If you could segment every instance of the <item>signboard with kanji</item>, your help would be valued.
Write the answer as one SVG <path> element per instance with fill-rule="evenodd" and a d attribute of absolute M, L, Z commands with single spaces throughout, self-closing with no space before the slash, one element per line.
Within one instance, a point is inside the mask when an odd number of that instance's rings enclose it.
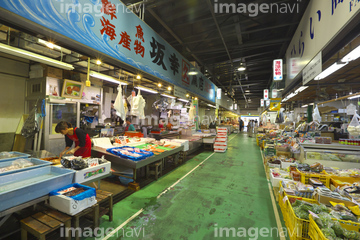
<path fill-rule="evenodd" d="M 282 81 L 283 79 L 283 63 L 282 59 L 277 59 L 273 61 L 273 80 L 276 81 Z"/>
<path fill-rule="evenodd" d="M 269 98 L 269 90 L 268 89 L 264 89 L 264 95 L 263 99 L 266 100 L 270 99 Z"/>
<path fill-rule="evenodd" d="M 28 25 L 34 25 L 38 24 L 55 32 L 56 34 L 67 37 L 83 46 L 93 49 L 106 56 L 111 57 L 172 84 L 185 89 L 212 102 L 215 102 L 215 85 L 199 71 L 195 69 L 188 61 L 136 15 L 122 3 L 116 0 L 33 0 L 29 1 L 7 0 L 1 0 L 0 7 L 14 13 L 12 16 L 15 20 L 24 18 L 29 20 Z M 197 75 L 189 75 L 190 70 Z"/>

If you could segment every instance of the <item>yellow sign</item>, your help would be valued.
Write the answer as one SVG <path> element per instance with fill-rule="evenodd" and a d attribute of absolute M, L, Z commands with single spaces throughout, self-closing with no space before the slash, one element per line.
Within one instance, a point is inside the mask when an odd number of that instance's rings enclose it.
<path fill-rule="evenodd" d="M 281 107 L 281 100 L 283 99 L 279 98 L 271 98 L 270 101 L 270 105 L 269 110 L 272 111 L 279 111 Z"/>

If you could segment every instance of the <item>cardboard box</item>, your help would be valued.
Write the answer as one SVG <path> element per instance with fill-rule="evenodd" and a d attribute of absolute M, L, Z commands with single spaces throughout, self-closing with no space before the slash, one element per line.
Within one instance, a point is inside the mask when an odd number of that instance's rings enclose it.
<path fill-rule="evenodd" d="M 74 179 L 74 183 L 81 183 L 89 181 L 93 179 L 101 176 L 106 175 L 111 172 L 111 163 L 109 160 L 107 163 L 101 164 L 97 166 L 91 167 L 86 168 L 81 170 L 76 171 Z"/>
<path fill-rule="evenodd" d="M 352 206 L 356 206 L 357 205 L 350 200 L 350 199 L 347 201 L 334 198 L 318 194 L 317 192 L 315 195 L 315 199 L 320 203 L 324 204 L 328 206 L 331 206 L 330 201 L 338 203 L 344 203 L 346 207 Z"/>
<path fill-rule="evenodd" d="M 49 193 L 50 197 L 49 200 L 50 206 L 60 211 L 70 215 L 74 215 L 82 211 L 87 208 L 92 206 L 97 203 L 96 196 L 96 190 L 93 188 L 75 183 L 53 191 Z M 68 197 L 60 194 L 58 192 L 69 188 L 74 187 L 78 188 L 80 187 L 85 189 L 86 191 L 72 197 Z"/>

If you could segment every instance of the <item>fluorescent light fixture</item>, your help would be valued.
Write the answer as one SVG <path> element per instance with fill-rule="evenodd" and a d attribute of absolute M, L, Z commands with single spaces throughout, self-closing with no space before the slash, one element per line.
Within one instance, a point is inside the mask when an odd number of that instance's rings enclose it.
<path fill-rule="evenodd" d="M 289 94 L 287 97 L 287 99 L 290 99 L 297 95 L 297 92 L 296 92 Z"/>
<path fill-rule="evenodd" d="M 100 73 L 94 71 L 90 71 L 90 76 L 106 81 L 118 84 L 125 85 L 129 85 L 125 82 L 123 82 L 116 78 Z"/>
<path fill-rule="evenodd" d="M 299 93 L 303 91 L 309 87 L 310 86 L 302 86 L 298 88 L 295 92 Z"/>
<path fill-rule="evenodd" d="M 306 105 L 300 106 L 303 108 L 308 107 L 308 104 L 304 104 Z"/>
<path fill-rule="evenodd" d="M 195 71 L 192 71 L 188 72 L 188 75 L 195 75 L 199 74 Z"/>
<path fill-rule="evenodd" d="M 345 63 L 335 63 L 322 72 L 313 79 L 316 80 L 320 80 L 325 78 L 335 72 L 343 67 L 349 63 L 347 62 L 343 62 Z"/>
<path fill-rule="evenodd" d="M 358 98 L 360 97 L 360 93 L 359 95 L 352 96 L 348 98 L 349 100 L 353 99 Z"/>
<path fill-rule="evenodd" d="M 136 86 L 138 87 L 134 87 L 141 90 L 147 92 L 155 94 L 159 93 L 158 92 L 154 90 L 142 87 Z"/>
<path fill-rule="evenodd" d="M 173 99 L 177 98 L 176 97 L 166 94 L 161 94 L 161 96 L 163 96 Z"/>
<path fill-rule="evenodd" d="M 44 41 L 46 40 L 38 39 L 38 42 L 52 49 L 55 49 L 53 48 L 60 50 L 61 50 L 61 47 L 54 44 L 50 42 Z"/>
<path fill-rule="evenodd" d="M 213 108 L 215 108 L 217 107 L 210 104 L 207 104 L 207 106 L 209 106 Z"/>
<path fill-rule="evenodd" d="M 189 100 L 181 99 L 183 98 L 179 98 L 176 100 L 184 102 L 189 102 Z"/>
<path fill-rule="evenodd" d="M 17 48 L 4 44 L 0 43 L 0 52 L 6 53 L 15 56 L 24 58 L 30 60 L 46 64 L 55 67 L 67 70 L 72 70 L 74 69 L 73 65 L 63 62 L 59 61 L 28 51 Z"/>
<path fill-rule="evenodd" d="M 283 88 L 279 89 L 276 91 L 283 91 L 285 89 Z"/>
<path fill-rule="evenodd" d="M 250 90 L 246 90 L 245 92 L 250 93 Z"/>
<path fill-rule="evenodd" d="M 341 61 L 344 62 L 349 62 L 355 60 L 360 57 L 360 46 L 358 46 L 349 53 L 342 58 Z"/>

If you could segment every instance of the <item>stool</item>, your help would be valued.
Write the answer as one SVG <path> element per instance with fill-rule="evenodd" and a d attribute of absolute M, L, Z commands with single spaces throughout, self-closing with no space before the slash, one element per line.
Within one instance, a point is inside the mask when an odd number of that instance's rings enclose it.
<path fill-rule="evenodd" d="M 59 212 L 55 210 L 49 209 L 51 210 L 46 210 L 37 213 L 20 221 L 21 225 L 21 240 L 26 240 L 28 232 L 36 237 L 41 240 L 45 240 L 46 235 L 63 226 L 65 227 L 65 238 L 69 240 L 72 239 L 68 231 L 69 231 L 71 227 L 71 217 L 65 214 Z M 64 236 L 60 236 L 63 238 Z"/>
<path fill-rule="evenodd" d="M 146 177 L 148 178 L 150 174 L 155 175 L 155 179 L 157 180 L 160 174 L 161 176 L 162 172 L 162 161 L 158 161 L 158 162 L 153 163 L 146 166 Z M 160 171 L 159 169 L 160 167 Z"/>
<path fill-rule="evenodd" d="M 101 217 L 104 215 L 110 216 L 109 217 L 109 221 L 112 222 L 113 220 L 113 193 L 101 190 L 96 190 L 96 198 L 98 205 L 99 203 L 100 209 L 99 217 Z M 107 205 L 106 204 L 108 201 L 109 206 L 108 208 L 102 207 L 101 206 Z"/>
<path fill-rule="evenodd" d="M 90 214 L 91 214 L 93 222 L 93 229 L 98 228 L 99 226 L 99 206 L 97 202 L 96 204 L 88 208 L 87 208 L 73 216 L 73 220 L 74 224 L 73 223 L 74 229 L 79 229 L 80 227 L 80 220 L 79 222 L 80 217 Z M 75 239 L 78 240 L 80 239 L 79 232 L 80 231 L 75 231 Z"/>

